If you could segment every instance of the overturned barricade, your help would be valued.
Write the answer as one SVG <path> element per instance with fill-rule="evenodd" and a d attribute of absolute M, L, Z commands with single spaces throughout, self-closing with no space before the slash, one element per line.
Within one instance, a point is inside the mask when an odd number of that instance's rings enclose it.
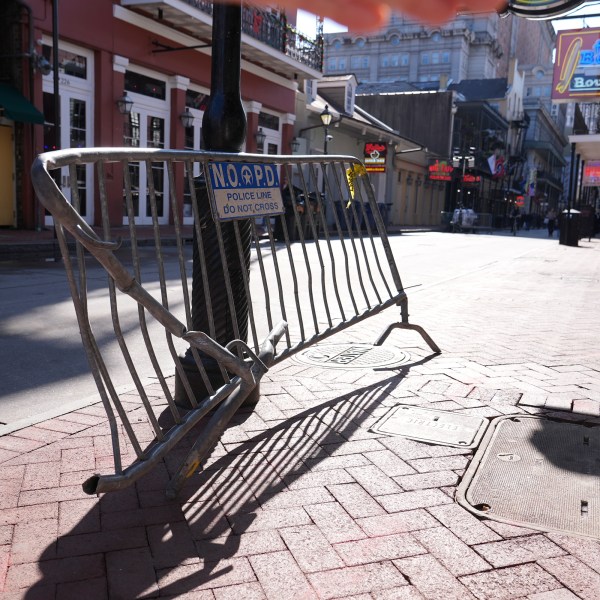
<path fill-rule="evenodd" d="M 167 494 L 174 496 L 216 444 L 226 425 L 242 404 L 257 401 L 260 380 L 269 367 L 369 317 L 397 305 L 400 313 L 373 343 L 380 346 L 395 328 L 417 331 L 434 353 L 441 351 L 421 326 L 409 323 L 407 299 L 367 173 L 359 160 L 345 156 L 277 156 L 123 148 L 64 150 L 39 155 L 32 169 L 34 186 L 41 202 L 52 215 L 86 354 L 108 418 L 115 473 L 94 475 L 84 483 L 84 491 L 93 494 L 124 488 L 146 473 L 206 416 L 198 441 L 169 485 Z M 92 228 L 78 212 L 77 182 L 82 170 L 91 170 L 97 185 L 100 228 Z M 147 189 L 147 219 L 151 221 L 152 245 L 143 244 L 136 219 L 140 189 Z M 122 206 L 128 223 L 126 241 L 121 243 L 110 224 L 115 205 Z M 189 196 L 193 214 L 193 237 L 183 228 L 178 193 Z M 172 236 L 165 240 L 159 216 L 165 214 L 168 202 L 172 216 Z M 56 185 L 57 174 L 71 191 L 70 202 Z M 156 172 L 165 173 L 164 185 L 157 189 Z M 161 393 L 147 394 L 148 380 Z M 120 391 L 135 388 L 124 403 Z M 109 278 L 99 277 L 98 262 Z M 157 413 L 166 409 L 167 425 Z"/>

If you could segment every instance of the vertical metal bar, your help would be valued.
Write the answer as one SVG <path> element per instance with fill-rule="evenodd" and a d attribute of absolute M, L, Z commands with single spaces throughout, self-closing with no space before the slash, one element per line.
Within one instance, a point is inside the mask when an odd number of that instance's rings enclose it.
<path fill-rule="evenodd" d="M 158 424 L 144 387 L 139 377 L 132 358 L 125 341 L 120 322 L 117 304 L 116 291 L 114 280 L 107 275 L 111 315 L 115 335 L 122 354 L 137 391 L 144 406 L 148 417 L 157 439 L 162 440 L 164 436 L 162 430 Z M 104 236 L 105 240 L 110 240 L 110 225 L 108 215 L 108 208 L 106 188 L 105 166 L 103 161 L 99 161 L 97 165 L 98 185 L 99 189 L 101 217 Z M 179 422 L 179 416 L 176 414 L 176 422 Z"/>

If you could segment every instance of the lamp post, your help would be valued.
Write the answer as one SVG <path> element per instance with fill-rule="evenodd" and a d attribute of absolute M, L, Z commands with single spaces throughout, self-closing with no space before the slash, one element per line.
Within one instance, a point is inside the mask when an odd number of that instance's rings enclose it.
<path fill-rule="evenodd" d="M 325 109 L 321 112 L 320 117 L 322 123 L 324 128 L 324 153 L 326 156 L 328 152 L 329 130 L 329 126 L 332 120 L 332 114 L 329 112 L 328 105 L 325 105 Z"/>
<path fill-rule="evenodd" d="M 329 129 L 332 119 L 332 115 L 329 111 L 328 105 L 326 103 L 324 110 L 320 113 L 320 117 L 322 124 L 324 128 L 324 144 L 323 148 L 324 156 L 328 154 Z M 325 164 L 323 163 L 322 171 L 322 175 L 323 179 L 322 184 L 321 200 L 324 205 L 325 200 L 326 186 L 326 177 Z"/>
<path fill-rule="evenodd" d="M 195 181 L 199 223 L 194 229 L 192 301 L 192 328 L 197 331 L 204 331 L 223 346 L 235 339 L 246 341 L 248 328 L 248 306 L 243 285 L 243 271 L 249 274 L 251 234 L 250 220 L 237 220 L 241 249 L 237 245 L 234 223 L 225 223 L 220 226 L 224 255 L 223 259 L 227 262 L 231 285 L 231 302 L 228 301 L 227 285 L 222 265 L 216 224 L 212 221 L 210 204 L 205 180 L 202 176 Z M 240 94 L 241 64 L 241 7 L 237 5 L 214 4 L 213 13 L 213 30 L 210 98 L 201 123 L 205 149 L 218 152 L 240 152 L 246 136 L 246 117 Z M 206 396 L 207 388 L 195 363 L 192 351 L 188 349 L 180 361 L 197 402 Z M 216 360 L 198 350 L 203 366 L 214 390 L 224 383 L 221 370 Z M 176 375 L 175 403 L 185 408 L 192 407 L 179 371 Z M 211 284 L 209 291 L 204 288 L 204 275 Z M 258 390 L 254 390 L 253 401 L 258 400 Z M 199 228 L 202 232 L 201 240 L 197 234 Z"/>

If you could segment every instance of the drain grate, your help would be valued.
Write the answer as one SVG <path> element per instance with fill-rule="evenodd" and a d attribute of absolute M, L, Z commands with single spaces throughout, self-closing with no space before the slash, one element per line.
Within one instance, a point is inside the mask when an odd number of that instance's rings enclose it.
<path fill-rule="evenodd" d="M 410 360 L 409 354 L 392 346 L 374 346 L 370 344 L 354 343 L 319 344 L 295 355 L 295 359 L 304 364 L 329 368 L 362 369 L 375 369 L 394 368 L 406 363 Z"/>
<path fill-rule="evenodd" d="M 600 539 L 600 426 L 576 423 L 547 418 L 542 416 L 517 415 L 495 418 L 457 489 L 457 502 L 472 512 L 487 518 L 538 530 L 567 533 Z"/>
<path fill-rule="evenodd" d="M 457 447 L 472 448 L 478 444 L 484 433 L 488 423 L 487 419 L 451 412 L 405 405 L 399 405 L 394 407 L 372 426 L 371 431 L 378 433 L 401 436 L 424 442 Z"/>

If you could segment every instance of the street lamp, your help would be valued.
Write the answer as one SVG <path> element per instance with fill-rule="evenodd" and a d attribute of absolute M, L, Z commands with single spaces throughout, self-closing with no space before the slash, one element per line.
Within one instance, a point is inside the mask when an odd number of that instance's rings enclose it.
<path fill-rule="evenodd" d="M 185 110 L 179 116 L 180 121 L 183 127 L 187 129 L 193 125 L 194 121 L 194 116 L 189 109 L 189 107 L 185 107 Z"/>
<path fill-rule="evenodd" d="M 123 96 L 119 98 L 116 102 L 119 112 L 124 115 L 128 115 L 132 112 L 133 102 L 128 95 L 127 92 L 124 92 Z"/>
<path fill-rule="evenodd" d="M 331 123 L 333 115 L 329 112 L 328 105 L 325 105 L 325 109 L 321 112 L 320 116 L 324 129 L 324 154 L 327 155 L 327 146 L 329 139 L 329 132 L 328 128 Z"/>

